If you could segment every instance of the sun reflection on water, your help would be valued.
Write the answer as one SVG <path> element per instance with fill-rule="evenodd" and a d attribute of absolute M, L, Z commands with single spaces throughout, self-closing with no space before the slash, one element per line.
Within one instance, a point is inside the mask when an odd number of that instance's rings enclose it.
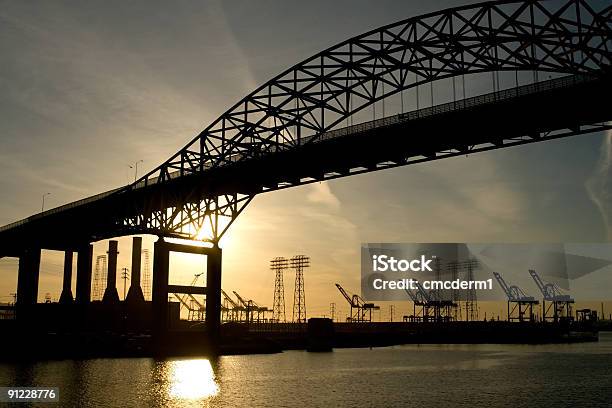
<path fill-rule="evenodd" d="M 169 372 L 170 386 L 168 392 L 170 397 L 179 399 L 196 400 L 206 399 L 215 396 L 219 391 L 210 361 L 206 359 L 192 359 L 190 360 L 178 360 L 170 362 L 170 374 Z"/>

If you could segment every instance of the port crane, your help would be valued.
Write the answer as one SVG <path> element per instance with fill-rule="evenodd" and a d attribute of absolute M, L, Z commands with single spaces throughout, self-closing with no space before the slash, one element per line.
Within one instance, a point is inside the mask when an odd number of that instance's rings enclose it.
<path fill-rule="evenodd" d="M 404 289 L 413 303 L 413 316 L 404 316 L 404 321 L 418 321 L 425 322 L 432 321 L 441 322 L 453 320 L 453 313 L 457 307 L 457 303 L 451 300 L 446 300 L 442 299 L 438 291 L 433 291 L 427 292 L 418 280 L 413 280 L 417 289 L 413 291 L 408 288 Z"/>
<path fill-rule="evenodd" d="M 556 284 L 548 282 L 546 283 L 542 280 L 535 270 L 529 270 L 529 272 L 543 296 L 542 309 L 543 320 L 545 321 L 550 320 L 556 322 L 563 320 L 572 320 L 572 305 L 575 301 L 570 295 L 562 293 L 560 288 Z"/>
<path fill-rule="evenodd" d="M 221 290 L 223 298 L 222 310 L 222 314 L 224 315 L 223 321 L 241 321 L 242 313 L 245 312 L 245 309 L 234 301 L 224 290 Z"/>
<path fill-rule="evenodd" d="M 266 313 L 271 312 L 273 311 L 267 307 L 263 306 L 259 304 L 253 300 L 249 300 L 249 301 L 253 306 L 253 310 L 256 314 L 256 322 L 267 322 Z"/>
<path fill-rule="evenodd" d="M 184 294 L 180 295 L 176 293 L 172 295 L 179 300 L 180 305 L 179 310 L 185 307 L 188 311 L 188 320 L 193 321 L 200 321 L 204 320 L 205 312 L 205 306 L 201 303 L 191 294 Z M 199 277 L 203 275 L 203 273 L 198 273 L 200 274 L 195 274 L 193 279 L 190 284 L 190 286 L 194 287 Z"/>
<path fill-rule="evenodd" d="M 269 308 L 261 306 L 252 300 L 246 300 L 239 295 L 236 291 L 232 291 L 240 303 L 244 307 L 245 311 L 245 322 L 248 323 L 265 321 L 265 313 L 272 311 Z M 253 317 L 256 316 L 256 318 Z"/>
<path fill-rule="evenodd" d="M 522 322 L 526 320 L 525 315 L 528 314 L 528 321 L 532 322 L 534 321 L 533 306 L 539 304 L 538 300 L 531 296 L 526 295 L 522 289 L 515 285 L 508 285 L 501 275 L 497 271 L 492 273 L 507 296 L 507 307 L 508 321 L 517 321 Z"/>
<path fill-rule="evenodd" d="M 181 309 L 184 305 L 188 310 L 190 307 L 187 301 L 189 296 L 188 294 L 182 294 L 182 296 L 176 293 L 172 294 L 178 299 L 180 303 L 180 304 Z M 193 287 L 197 281 L 199 277 L 203 275 L 203 273 L 198 273 L 200 274 L 195 274 L 193 279 L 189 285 Z"/>
<path fill-rule="evenodd" d="M 188 320 L 193 321 L 204 321 L 205 319 L 206 310 L 205 305 L 196 299 L 192 294 L 188 294 L 190 299 L 189 306 Z"/>
<path fill-rule="evenodd" d="M 344 298 L 346 299 L 350 306 L 350 315 L 347 319 L 347 322 L 371 322 L 372 310 L 378 310 L 381 308 L 373 303 L 366 303 L 359 295 L 355 294 L 349 294 L 340 284 L 336 283 L 336 286 Z"/>
<path fill-rule="evenodd" d="M 248 323 L 252 322 L 252 315 L 254 307 L 251 300 L 244 300 L 236 291 L 232 291 L 238 300 L 239 304 L 241 304 L 245 312 L 245 317 L 244 322 Z"/>
<path fill-rule="evenodd" d="M 410 316 L 404 316 L 404 321 L 427 321 L 430 316 L 430 311 L 428 302 L 429 300 L 429 296 L 418 282 L 414 281 L 417 285 L 417 289 L 413 291 L 405 287 L 405 291 L 411 300 L 413 304 L 413 314 Z"/>

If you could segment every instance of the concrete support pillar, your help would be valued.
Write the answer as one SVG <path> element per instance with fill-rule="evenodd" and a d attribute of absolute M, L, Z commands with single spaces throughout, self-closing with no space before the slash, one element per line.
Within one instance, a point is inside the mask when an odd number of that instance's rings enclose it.
<path fill-rule="evenodd" d="M 142 237 L 133 237 L 132 255 L 131 278 L 130 287 L 126 299 L 127 302 L 131 304 L 144 303 L 145 299 L 140 285 L 141 271 L 142 245 Z"/>
<path fill-rule="evenodd" d="M 78 249 L 77 268 L 76 297 L 76 303 L 81 304 L 88 304 L 91 300 L 91 281 L 92 269 L 93 245 L 86 244 Z"/>
<path fill-rule="evenodd" d="M 41 249 L 39 248 L 34 249 L 30 248 L 23 251 L 19 259 L 17 298 L 17 305 L 32 305 L 37 303 L 39 276 L 41 253 Z"/>
<path fill-rule="evenodd" d="M 119 298 L 116 286 L 117 263 L 118 247 L 118 241 L 112 239 L 109 243 L 109 248 L 107 253 L 108 259 L 107 283 L 105 291 L 103 297 L 103 302 L 108 303 L 119 303 Z"/>
<path fill-rule="evenodd" d="M 208 332 L 211 337 L 215 338 L 219 335 L 221 319 L 221 290 L 222 250 L 216 245 L 210 249 L 207 255 L 207 283 L 206 306 L 206 327 Z"/>
<path fill-rule="evenodd" d="M 60 299 L 60 303 L 65 304 L 69 304 L 73 302 L 73 295 L 71 290 L 72 278 L 73 256 L 73 252 L 68 250 L 65 253 L 64 262 L 63 285 L 61 294 Z"/>
<path fill-rule="evenodd" d="M 154 332 L 161 334 L 165 333 L 168 329 L 168 291 L 169 269 L 169 250 L 165 241 L 160 237 L 154 245 L 153 272 L 152 303 L 153 310 Z"/>
<path fill-rule="evenodd" d="M 164 334 L 168 329 L 168 301 L 169 279 L 169 257 L 171 251 L 176 252 L 195 253 L 207 256 L 207 276 L 206 299 L 206 326 L 208 334 L 212 339 L 216 339 L 220 333 L 221 313 L 221 280 L 222 250 L 217 246 L 211 248 L 191 247 L 184 245 L 168 243 L 160 238 L 154 245 L 153 274 L 153 291 L 152 295 L 153 309 L 154 331 L 158 334 Z"/>

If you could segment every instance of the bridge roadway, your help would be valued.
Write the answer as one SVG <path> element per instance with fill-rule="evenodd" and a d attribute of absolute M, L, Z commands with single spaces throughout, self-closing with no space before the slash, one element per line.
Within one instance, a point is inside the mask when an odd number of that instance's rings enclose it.
<path fill-rule="evenodd" d="M 156 233 L 145 229 L 137 231 L 123 227 L 122 220 L 137 211 L 170 208 L 190 200 L 236 193 L 252 195 L 309 183 L 410 164 L 591 132 L 609 128 L 607 121 L 612 120 L 612 112 L 607 101 L 612 93 L 612 80 L 610 76 L 592 78 L 581 76 L 569 76 L 469 98 L 334 130 L 302 140 L 299 146 L 290 146 L 275 152 L 262 152 L 257 158 L 233 156 L 231 163 L 221 167 L 207 169 L 199 174 L 183 175 L 178 171 L 171 174 L 169 180 L 120 188 L 53 209 L 0 228 L 0 256 L 19 256 L 24 248 L 32 247 L 61 250 L 75 249 L 86 242 L 138 233 Z"/>

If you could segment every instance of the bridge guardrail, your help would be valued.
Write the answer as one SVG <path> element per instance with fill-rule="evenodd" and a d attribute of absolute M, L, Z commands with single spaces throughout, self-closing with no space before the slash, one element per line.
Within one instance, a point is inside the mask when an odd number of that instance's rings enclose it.
<path fill-rule="evenodd" d="M 300 146 L 309 143 L 316 143 L 336 138 L 365 132 L 377 128 L 395 125 L 440 114 L 463 110 L 493 102 L 506 100 L 543 91 L 557 89 L 593 80 L 592 76 L 578 75 L 570 75 L 563 77 L 535 83 L 468 98 L 454 102 L 450 102 L 409 112 L 370 121 L 305 137 L 300 140 Z M 240 161 L 245 155 L 238 153 L 230 156 L 220 167 L 224 167 Z M 142 181 L 133 187 L 140 188 L 157 183 L 157 180 L 150 180 L 146 183 Z M 169 174 L 169 178 L 173 179 L 181 176 L 181 170 Z M 207 162 L 203 168 L 208 169 L 213 166 Z M 287 147 L 293 146 L 287 143 Z"/>
<path fill-rule="evenodd" d="M 399 124 L 412 120 L 419 119 L 444 113 L 468 109 L 474 107 L 493 102 L 506 100 L 522 96 L 544 91 L 557 89 L 586 82 L 593 80 L 593 77 L 582 75 L 572 75 L 526 85 L 468 98 L 454 102 L 450 102 L 388 117 L 374 120 L 338 129 L 328 131 L 319 135 L 313 135 L 303 139 L 303 144 L 318 138 L 315 142 L 339 137 L 371 130 L 376 128 Z"/>
<path fill-rule="evenodd" d="M 2 232 L 19 226 L 31 221 L 50 215 L 64 211 L 68 209 L 74 208 L 100 199 L 110 195 L 122 189 L 123 187 L 115 189 L 92 196 L 67 204 L 53 208 L 37 214 L 31 216 L 25 219 L 8 224 L 0 227 L 0 232 Z"/>

